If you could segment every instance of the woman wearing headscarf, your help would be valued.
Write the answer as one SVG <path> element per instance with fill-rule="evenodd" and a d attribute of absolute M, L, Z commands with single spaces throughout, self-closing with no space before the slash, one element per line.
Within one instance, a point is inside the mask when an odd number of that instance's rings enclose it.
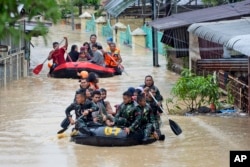
<path fill-rule="evenodd" d="M 68 54 L 66 60 L 68 62 L 72 62 L 70 61 L 75 62 L 77 61 L 79 57 L 78 46 L 76 45 L 72 45 L 71 48 L 71 50 Z"/>

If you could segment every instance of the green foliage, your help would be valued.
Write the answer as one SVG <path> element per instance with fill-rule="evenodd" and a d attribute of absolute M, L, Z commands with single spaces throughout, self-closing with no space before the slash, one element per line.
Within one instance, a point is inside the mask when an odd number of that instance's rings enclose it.
<path fill-rule="evenodd" d="M 229 81 L 226 86 L 227 94 L 227 103 L 230 104 L 234 104 L 235 97 L 234 99 L 234 97 L 231 89 L 232 85 L 232 83 L 233 82 Z"/>
<path fill-rule="evenodd" d="M 0 3 L 0 39 L 2 39 L 6 37 L 6 36 L 10 34 L 15 40 L 19 39 L 23 34 L 25 38 L 26 39 L 30 39 L 33 34 L 36 33 L 40 34 L 45 37 L 47 30 L 43 23 L 38 20 L 37 21 L 39 24 L 35 27 L 34 32 L 28 33 L 30 34 L 25 33 L 21 34 L 19 29 L 18 29 L 22 23 L 20 20 L 23 16 L 19 13 L 18 8 L 19 5 L 23 3 L 25 11 L 25 16 L 30 20 L 35 16 L 39 15 L 43 15 L 46 20 L 52 21 L 52 23 L 56 23 L 59 19 L 60 17 L 60 13 L 59 8 L 56 2 L 56 0 L 45 0 L 41 1 L 27 0 L 1 0 Z"/>
<path fill-rule="evenodd" d="M 169 114 L 176 114 L 179 112 L 176 112 L 181 110 L 181 107 L 176 103 L 175 103 L 173 98 L 167 98 L 166 101 L 166 106 Z M 169 107 L 169 104 L 173 105 L 172 106 L 172 108 Z"/>
<path fill-rule="evenodd" d="M 225 0 L 202 0 L 202 1 L 205 5 L 209 5 L 210 7 L 210 5 L 215 6 L 220 5 L 228 2 Z"/>
<path fill-rule="evenodd" d="M 96 6 L 94 5 L 99 5 L 100 4 L 100 0 L 73 0 L 73 4 L 76 6 L 78 6 L 91 5 Z"/>
<path fill-rule="evenodd" d="M 214 77 L 210 75 L 206 77 L 202 76 L 197 76 L 189 71 L 188 69 L 184 69 L 182 73 L 181 72 L 181 76 L 174 87 L 172 89 L 172 93 L 178 100 L 183 101 L 187 108 L 191 111 L 195 110 L 203 104 L 209 104 L 211 103 L 218 104 L 219 94 L 219 89 L 217 84 L 213 78 Z"/>

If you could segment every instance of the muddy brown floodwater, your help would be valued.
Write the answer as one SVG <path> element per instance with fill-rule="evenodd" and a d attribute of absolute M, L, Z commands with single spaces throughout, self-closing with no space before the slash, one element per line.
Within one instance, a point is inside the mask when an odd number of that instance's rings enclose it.
<path fill-rule="evenodd" d="M 210 167 L 229 167 L 229 150 L 250 150 L 250 121 L 249 117 L 240 118 L 230 117 L 196 116 L 192 117 L 176 116 L 170 116 L 182 127 L 183 133 L 179 136 L 175 136 L 169 128 L 168 121 L 163 115 L 163 123 L 162 132 L 166 134 L 166 140 L 163 142 L 157 142 L 149 145 L 145 145 L 128 147 L 98 147 L 78 145 L 69 141 L 69 136 L 62 139 L 57 139 L 56 133 L 60 128 L 60 123 L 64 116 L 64 110 L 71 103 L 75 91 L 78 87 L 78 80 L 66 79 L 55 79 L 46 77 L 48 69 L 45 64 L 43 70 L 39 76 L 32 76 L 13 82 L 4 88 L 0 88 L 0 167 L 47 167 L 51 166 L 70 167 L 84 166 L 97 167 L 134 167 L 141 166 L 174 167 L 201 167 L 205 166 Z M 145 75 L 151 74 L 154 78 L 156 84 L 165 98 L 169 96 L 170 90 L 178 78 L 176 74 L 166 70 L 166 62 L 163 56 L 159 56 L 159 63 L 162 67 L 156 68 L 152 67 L 152 53 L 148 50 L 144 48 L 139 48 L 134 50 L 126 46 L 121 45 L 120 47 L 126 70 L 129 75 L 116 76 L 112 78 L 100 79 L 100 86 L 108 89 L 108 100 L 114 105 L 121 102 L 121 94 L 130 86 L 137 86 L 143 83 Z M 41 63 L 46 57 L 51 48 L 50 43 L 55 40 L 60 41 L 64 35 L 69 37 L 69 47 L 73 44 L 79 45 L 88 40 L 90 33 L 78 31 L 71 31 L 70 26 L 66 25 L 59 25 L 51 28 L 49 34 L 48 46 L 45 46 L 42 38 L 33 38 L 32 43 L 36 46 L 32 49 L 31 68 Z M 105 39 L 100 37 L 97 39 L 104 44 Z M 69 134 L 70 129 L 65 133 Z"/>

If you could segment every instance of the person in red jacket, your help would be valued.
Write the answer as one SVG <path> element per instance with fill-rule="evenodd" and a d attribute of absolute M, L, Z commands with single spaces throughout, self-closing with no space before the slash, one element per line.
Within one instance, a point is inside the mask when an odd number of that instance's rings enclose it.
<path fill-rule="evenodd" d="M 68 42 L 67 37 L 64 37 L 65 43 L 65 45 L 63 47 L 59 48 L 59 44 L 58 42 L 54 42 L 53 45 L 53 49 L 55 50 L 50 51 L 48 58 L 48 60 L 53 60 L 53 63 L 50 69 L 48 76 L 52 76 L 51 75 L 54 70 L 58 65 L 66 63 L 66 61 L 64 57 L 64 55 L 66 51 L 68 46 Z"/>

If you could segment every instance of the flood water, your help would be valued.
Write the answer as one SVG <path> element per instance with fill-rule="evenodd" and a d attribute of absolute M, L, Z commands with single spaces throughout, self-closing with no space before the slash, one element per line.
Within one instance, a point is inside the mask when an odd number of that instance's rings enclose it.
<path fill-rule="evenodd" d="M 13 82 L 4 88 L 0 88 L 0 166 L 7 167 L 47 167 L 51 166 L 70 167 L 82 166 L 101 167 L 129 167 L 146 166 L 169 167 L 209 167 L 213 166 L 220 167 L 229 167 L 229 150 L 250 150 L 250 117 L 230 117 L 196 116 L 191 117 L 179 116 L 170 116 L 173 120 L 179 124 L 184 132 L 179 136 L 175 136 L 169 127 L 167 118 L 163 115 L 163 124 L 162 131 L 166 136 L 165 142 L 158 142 L 148 145 L 125 147 L 98 147 L 78 145 L 69 141 L 69 137 L 58 139 L 56 135 L 57 131 L 60 130 L 60 123 L 65 116 L 64 110 L 72 101 L 75 91 L 78 87 L 78 80 L 68 79 L 55 79 L 46 77 L 48 70 L 46 63 L 42 72 L 37 76 L 32 76 Z M 136 87 L 143 83 L 145 75 L 151 74 L 154 78 L 155 82 L 165 99 L 169 96 L 172 87 L 178 78 L 176 74 L 166 70 L 166 62 L 163 56 L 159 56 L 159 63 L 162 67 L 156 68 L 152 67 L 152 53 L 148 50 L 144 48 L 132 49 L 126 46 L 120 46 L 125 68 L 128 75 L 125 74 L 111 78 L 100 79 L 99 86 L 108 89 L 108 100 L 111 102 L 112 106 L 121 102 L 122 98 L 121 94 L 130 86 Z M 71 44 L 77 44 L 79 45 L 88 40 L 90 33 L 82 32 L 79 30 L 72 32 L 70 26 L 66 25 L 59 25 L 50 29 L 49 35 L 48 46 L 45 46 L 42 38 L 33 38 L 32 42 L 35 46 L 32 50 L 31 67 L 38 65 L 46 58 L 51 48 L 51 41 L 60 41 L 64 35 L 69 37 L 69 52 Z M 104 39 L 100 37 L 97 39 L 104 44 Z M 70 133 L 69 129 L 66 134 Z"/>

